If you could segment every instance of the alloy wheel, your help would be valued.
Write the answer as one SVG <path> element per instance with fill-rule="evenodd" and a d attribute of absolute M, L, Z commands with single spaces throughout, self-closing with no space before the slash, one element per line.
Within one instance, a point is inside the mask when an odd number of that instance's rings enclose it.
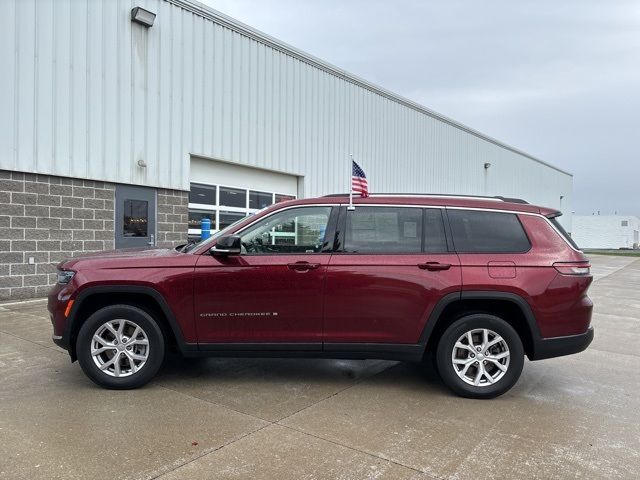
<path fill-rule="evenodd" d="M 115 319 L 102 324 L 96 331 L 91 341 L 91 356 L 97 367 L 106 374 L 113 377 L 126 377 L 136 373 L 143 368 L 149 357 L 149 342 L 146 332 L 133 321 L 124 319 Z"/>
<path fill-rule="evenodd" d="M 505 375 L 509 367 L 510 353 L 507 343 L 499 334 L 489 329 L 473 329 L 460 336 L 454 345 L 451 357 L 452 364 L 455 372 L 465 383 L 478 387 L 485 387 L 496 383 Z"/>

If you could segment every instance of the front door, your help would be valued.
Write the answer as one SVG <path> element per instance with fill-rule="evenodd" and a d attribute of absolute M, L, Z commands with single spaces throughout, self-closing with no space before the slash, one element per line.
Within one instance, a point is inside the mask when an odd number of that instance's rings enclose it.
<path fill-rule="evenodd" d="M 322 302 L 325 276 L 331 253 L 325 237 L 332 211 L 330 206 L 291 207 L 264 217 L 240 233 L 242 241 L 242 255 L 213 256 L 205 252 L 197 262 L 194 283 L 194 300 L 199 342 L 202 348 L 218 348 L 220 343 L 246 343 L 247 349 L 260 348 L 273 343 L 269 348 L 287 348 L 320 350 L 322 338 Z"/>
<path fill-rule="evenodd" d="M 155 245 L 156 229 L 156 190 L 152 188 L 126 185 L 116 185 L 115 219 L 115 248 L 123 248 L 150 247 Z"/>
<path fill-rule="evenodd" d="M 340 344 L 366 343 L 379 344 L 417 344 L 428 316 L 440 298 L 461 288 L 461 275 L 458 257 L 448 247 L 441 210 L 415 207 L 357 206 L 355 210 L 342 212 L 339 231 L 344 233 L 344 246 L 332 256 L 328 269 L 325 291 L 324 343 L 327 351 L 340 348 Z"/>

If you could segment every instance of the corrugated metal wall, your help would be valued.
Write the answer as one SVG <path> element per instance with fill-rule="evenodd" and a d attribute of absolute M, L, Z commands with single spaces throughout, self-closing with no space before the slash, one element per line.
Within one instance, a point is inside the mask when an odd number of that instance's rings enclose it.
<path fill-rule="evenodd" d="M 348 155 L 351 151 L 366 171 L 374 191 L 437 192 L 515 196 L 570 211 L 572 176 L 423 111 L 409 102 L 398 99 L 302 53 L 187 0 L 0 0 L 0 59 L 5 71 L 0 77 L 0 168 L 179 189 L 189 189 L 189 155 L 193 154 L 303 175 L 305 196 L 346 190 L 349 172 Z M 153 28 L 147 29 L 130 21 L 130 9 L 138 4 L 158 14 Z M 140 158 L 148 164 L 144 169 L 136 164 Z M 493 164 L 486 171 L 484 162 Z"/>

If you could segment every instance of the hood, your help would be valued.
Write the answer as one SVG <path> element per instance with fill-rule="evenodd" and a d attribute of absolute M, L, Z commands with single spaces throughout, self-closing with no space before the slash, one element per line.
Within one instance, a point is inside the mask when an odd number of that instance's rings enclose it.
<path fill-rule="evenodd" d="M 178 257 L 191 257 L 191 255 L 178 252 L 174 249 L 160 248 L 129 248 L 127 249 L 120 249 L 88 253 L 62 261 L 58 264 L 58 268 L 63 269 L 72 269 L 74 270 L 82 264 L 90 265 L 96 267 L 122 266 L 124 264 L 129 264 L 132 266 L 140 266 L 145 263 L 152 264 L 158 263 L 155 260 Z"/>

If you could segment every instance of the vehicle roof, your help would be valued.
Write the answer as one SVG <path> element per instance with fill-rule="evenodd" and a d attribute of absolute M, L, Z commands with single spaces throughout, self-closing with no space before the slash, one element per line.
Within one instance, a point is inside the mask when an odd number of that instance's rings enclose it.
<path fill-rule="evenodd" d="M 480 197 L 448 195 L 398 194 L 374 194 L 365 198 L 353 196 L 353 205 L 377 205 L 381 204 L 398 205 L 432 206 L 443 207 L 461 207 L 512 211 L 517 212 L 535 213 L 546 215 L 558 213 L 557 209 L 542 207 L 529 204 L 521 200 L 498 197 Z M 343 204 L 349 202 L 349 194 L 339 194 L 320 197 L 288 201 L 287 205 L 304 205 L 321 203 L 326 204 Z"/>

